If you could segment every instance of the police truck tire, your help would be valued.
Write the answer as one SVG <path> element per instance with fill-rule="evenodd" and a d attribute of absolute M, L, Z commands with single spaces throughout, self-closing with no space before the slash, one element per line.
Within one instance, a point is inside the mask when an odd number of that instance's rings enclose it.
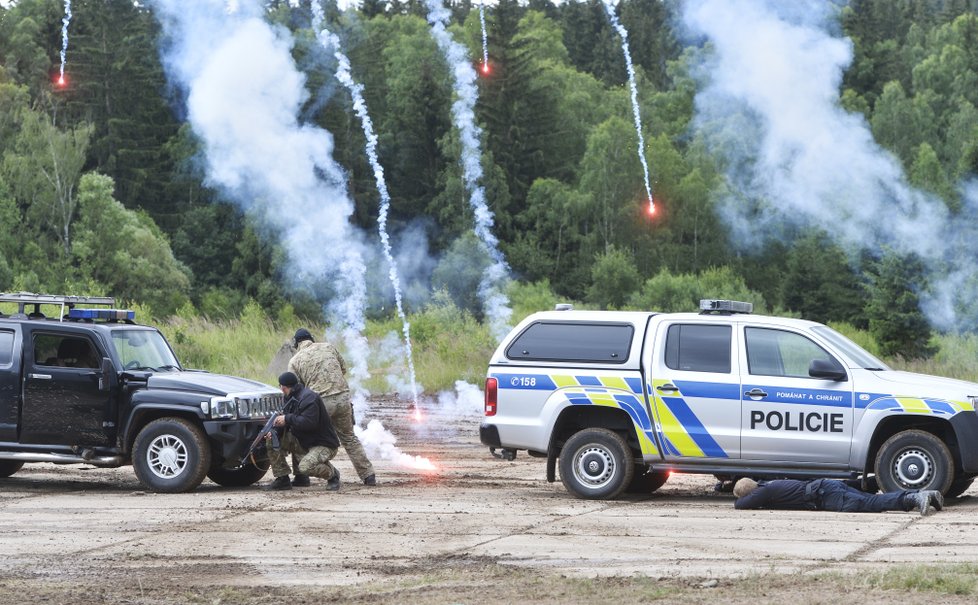
<path fill-rule="evenodd" d="M 234 469 L 227 469 L 220 467 L 212 468 L 206 476 L 213 482 L 223 487 L 244 487 L 252 485 L 260 480 L 266 474 L 269 467 L 266 459 L 264 464 L 255 465 L 249 461 L 244 466 Z"/>
<path fill-rule="evenodd" d="M 938 490 L 944 493 L 949 490 L 955 473 L 952 455 L 946 445 L 936 436 L 928 432 L 919 430 L 906 430 L 892 436 L 880 447 L 875 463 L 875 474 L 880 487 L 885 492 L 905 490 Z"/>
<path fill-rule="evenodd" d="M 975 479 L 973 476 L 967 476 L 956 479 L 952 481 L 951 485 L 945 494 L 945 498 L 955 498 L 961 495 L 970 488 Z"/>
<path fill-rule="evenodd" d="M 0 460 L 0 478 L 6 478 L 11 476 L 21 469 L 24 465 L 24 461 L 10 460 Z"/>
<path fill-rule="evenodd" d="M 655 472 L 649 471 L 647 466 L 638 466 L 635 470 L 632 480 L 625 490 L 626 493 L 635 494 L 650 494 L 654 492 L 664 485 L 669 476 L 669 472 Z"/>
<path fill-rule="evenodd" d="M 180 418 L 162 418 L 149 423 L 138 434 L 134 443 L 132 460 L 135 473 L 142 484 L 152 491 L 160 493 L 175 493 L 192 491 L 202 482 L 211 466 L 211 453 L 206 437 L 201 429 L 190 421 Z"/>
<path fill-rule="evenodd" d="M 612 499 L 619 495 L 632 481 L 635 469 L 635 462 L 631 451 L 622 437 L 611 430 L 600 428 L 588 428 L 580 431 L 571 436 L 564 445 L 561 451 L 559 460 L 560 478 L 566 489 L 575 496 L 584 499 Z"/>

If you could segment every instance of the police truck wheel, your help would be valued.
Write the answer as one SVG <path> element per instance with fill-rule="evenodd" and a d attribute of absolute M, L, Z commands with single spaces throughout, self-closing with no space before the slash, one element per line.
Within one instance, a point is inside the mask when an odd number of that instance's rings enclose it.
<path fill-rule="evenodd" d="M 626 493 L 635 494 L 650 494 L 660 488 L 667 480 L 669 476 L 669 472 L 650 472 L 646 466 L 638 466 L 635 470 L 632 480 L 625 490 Z"/>
<path fill-rule="evenodd" d="M 561 481 L 569 492 L 578 497 L 586 499 L 610 499 L 616 497 L 631 483 L 635 468 L 635 463 L 631 451 L 622 437 L 613 431 L 599 428 L 591 428 L 578 431 L 565 443 L 560 454 L 559 463 Z"/>
<path fill-rule="evenodd" d="M 138 434 L 134 444 L 132 460 L 135 472 L 140 482 L 152 491 L 163 493 L 174 493 L 192 491 L 202 482 L 210 467 L 211 459 L 210 449 L 203 431 L 190 421 L 180 418 L 162 418 L 149 423 Z"/>
<path fill-rule="evenodd" d="M 882 445 L 876 457 L 875 472 L 880 488 L 885 492 L 904 490 L 938 490 L 946 493 L 951 485 L 954 474 L 954 463 L 949 449 L 939 438 L 932 434 L 921 430 L 908 430 L 893 435 Z"/>
<path fill-rule="evenodd" d="M 265 476 L 269 467 L 267 459 L 263 463 L 260 459 L 258 465 L 248 462 L 244 466 L 234 469 L 227 469 L 219 467 L 211 469 L 207 476 L 213 482 L 223 487 L 244 487 L 249 486 L 255 483 Z"/>
<path fill-rule="evenodd" d="M 10 477 L 22 468 L 25 462 L 14 460 L 0 460 L 0 478 Z"/>
<path fill-rule="evenodd" d="M 974 477 L 969 476 L 956 479 L 952 481 L 951 485 L 945 494 L 945 498 L 956 498 L 962 494 L 970 488 L 975 479 Z"/>

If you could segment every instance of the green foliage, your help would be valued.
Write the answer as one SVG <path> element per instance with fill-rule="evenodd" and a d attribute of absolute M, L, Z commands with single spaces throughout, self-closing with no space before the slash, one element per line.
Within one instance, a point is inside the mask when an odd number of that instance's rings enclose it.
<path fill-rule="evenodd" d="M 601 308 L 620 309 L 640 284 L 640 276 L 629 253 L 611 246 L 603 253 L 596 256 L 592 269 L 592 284 L 587 293 L 588 300 Z"/>
<path fill-rule="evenodd" d="M 513 321 L 517 322 L 534 312 L 553 310 L 558 303 L 573 303 L 573 301 L 560 297 L 552 290 L 549 280 L 543 279 L 535 282 L 512 282 L 508 290 L 511 306 L 513 310 Z"/>
<path fill-rule="evenodd" d="M 876 263 L 871 272 L 871 284 L 866 309 L 871 333 L 879 345 L 884 356 L 901 356 L 909 359 L 928 358 L 936 351 L 931 342 L 931 329 L 919 306 L 919 289 L 921 284 L 926 284 L 923 263 L 913 255 L 905 256 L 889 253 Z"/>
<path fill-rule="evenodd" d="M 699 309 L 699 301 L 703 299 L 727 299 L 754 303 L 754 313 L 766 313 L 766 305 L 762 296 L 748 288 L 741 277 L 737 276 L 730 267 L 718 267 L 708 269 L 699 274 L 672 274 L 668 269 L 664 269 L 655 276 L 646 280 L 640 291 L 630 298 L 629 307 L 643 310 L 663 312 L 692 312 Z"/>
<path fill-rule="evenodd" d="M 446 252 L 434 270 L 432 276 L 432 286 L 436 291 L 440 290 L 446 292 L 457 307 L 472 313 L 480 313 L 481 305 L 478 293 L 484 270 L 490 265 L 490 259 L 484 244 L 477 238 L 473 232 L 469 231 L 456 240 Z"/>
<path fill-rule="evenodd" d="M 91 173 L 82 177 L 79 192 L 80 217 L 73 254 L 82 268 L 83 275 L 104 286 L 108 293 L 126 299 L 146 302 L 159 313 L 170 314 L 186 302 L 190 285 L 189 272 L 173 255 L 166 237 L 147 214 L 127 210 L 113 196 L 113 180 L 107 176 Z"/>
<path fill-rule="evenodd" d="M 823 323 L 841 321 L 864 325 L 862 306 L 864 298 L 862 286 L 850 265 L 850 260 L 846 252 L 837 246 L 823 233 L 814 233 L 797 240 L 788 254 L 787 263 L 782 285 L 781 302 L 787 309 L 800 313 L 802 318 Z"/>

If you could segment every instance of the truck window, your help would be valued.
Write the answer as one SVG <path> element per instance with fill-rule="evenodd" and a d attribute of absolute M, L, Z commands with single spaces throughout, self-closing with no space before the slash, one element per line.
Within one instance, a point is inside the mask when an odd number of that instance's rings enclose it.
<path fill-rule="evenodd" d="M 99 368 L 99 358 L 90 342 L 85 338 L 65 335 L 43 334 L 34 334 L 34 361 L 36 365 L 62 367 L 87 368 Z"/>
<path fill-rule="evenodd" d="M 755 375 L 807 378 L 811 362 L 816 359 L 828 360 L 841 369 L 843 368 L 830 354 L 805 336 L 792 332 L 764 328 L 746 327 L 745 336 L 749 373 Z"/>
<path fill-rule="evenodd" d="M 0 365 L 8 365 L 12 362 L 13 356 L 14 335 L 13 331 L 0 330 Z"/>
<path fill-rule="evenodd" d="M 594 363 L 623 363 L 627 361 L 634 331 L 632 324 L 557 322 L 537 322 L 528 327 L 511 343 L 505 352 L 508 358 L 516 360 L 559 361 Z"/>
<path fill-rule="evenodd" d="M 732 328 L 728 325 L 676 324 L 670 326 L 667 333 L 665 351 L 665 364 L 671 369 L 685 371 L 724 373 L 731 373 L 731 348 Z"/>

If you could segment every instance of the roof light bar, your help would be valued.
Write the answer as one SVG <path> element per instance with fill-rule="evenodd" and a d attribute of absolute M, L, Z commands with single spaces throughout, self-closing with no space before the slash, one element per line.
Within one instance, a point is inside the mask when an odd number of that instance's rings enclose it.
<path fill-rule="evenodd" d="M 80 309 L 74 308 L 69 310 L 67 315 L 69 319 L 88 320 L 102 319 L 103 320 L 110 320 L 133 321 L 136 313 L 132 310 L 108 309 Z"/>
<path fill-rule="evenodd" d="M 753 304 L 748 302 L 712 299 L 703 299 L 699 301 L 701 311 L 708 312 L 743 313 L 748 314 L 753 313 Z"/>

